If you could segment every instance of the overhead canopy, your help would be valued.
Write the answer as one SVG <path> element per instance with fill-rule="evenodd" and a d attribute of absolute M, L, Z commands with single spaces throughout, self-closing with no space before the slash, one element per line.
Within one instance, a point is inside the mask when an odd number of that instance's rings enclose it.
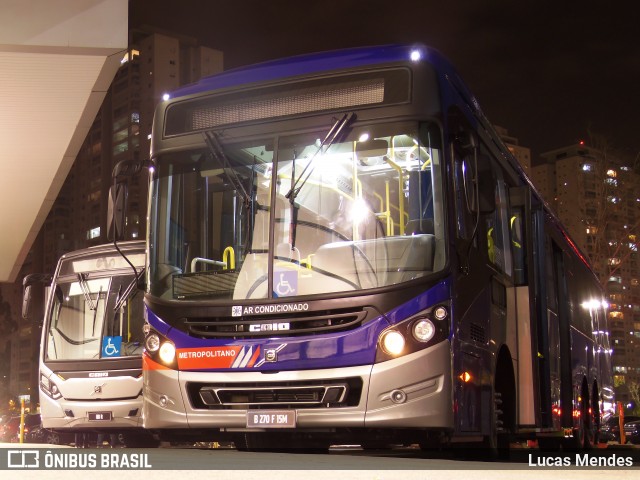
<path fill-rule="evenodd" d="M 128 39 L 128 0 L 1 0 L 0 6 L 0 281 L 14 281 L 73 163 L 126 51 Z"/>

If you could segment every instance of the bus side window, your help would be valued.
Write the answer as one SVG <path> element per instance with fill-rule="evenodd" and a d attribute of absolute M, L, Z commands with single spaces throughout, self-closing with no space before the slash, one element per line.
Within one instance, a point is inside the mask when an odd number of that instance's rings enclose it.
<path fill-rule="evenodd" d="M 509 247 L 510 241 L 507 188 L 502 177 L 502 173 L 494 163 L 494 172 L 497 177 L 495 188 L 495 211 L 485 216 L 487 251 L 489 261 L 499 270 L 507 275 L 512 276 L 512 253 Z"/>

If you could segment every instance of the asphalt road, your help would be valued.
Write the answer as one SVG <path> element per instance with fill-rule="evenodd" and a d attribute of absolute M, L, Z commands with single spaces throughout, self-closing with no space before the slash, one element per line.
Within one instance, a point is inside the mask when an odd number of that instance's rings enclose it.
<path fill-rule="evenodd" d="M 0 444 L 0 466 L 8 469 L 0 473 L 3 478 L 34 479 L 111 479 L 195 480 L 214 478 L 218 480 L 261 479 L 331 480 L 344 479 L 406 480 L 434 478 L 441 480 L 468 478 L 499 480 L 516 478 L 520 480 L 559 479 L 640 479 L 640 448 L 624 447 L 594 450 L 586 459 L 597 465 L 598 457 L 621 462 L 633 461 L 633 466 L 623 465 L 615 467 L 597 466 L 575 467 L 575 454 L 558 455 L 528 449 L 513 451 L 509 461 L 491 462 L 478 458 L 469 460 L 447 453 L 428 453 L 406 448 L 371 452 L 355 447 L 332 448 L 329 454 L 242 452 L 229 448 L 200 448 L 118 449 L 84 449 L 64 448 L 51 450 L 50 445 L 32 445 Z M 12 452 L 14 465 L 23 451 L 38 452 L 41 469 L 8 468 L 7 455 Z M 78 472 L 79 459 L 93 459 L 98 468 L 85 468 Z M 117 470 L 100 469 L 101 460 L 107 466 L 111 460 L 118 466 Z M 55 456 L 58 467 L 43 468 L 45 453 L 51 467 Z M 563 458 L 568 458 L 569 466 L 563 465 Z M 542 468 L 540 462 L 553 464 Z M 74 457 L 75 464 L 69 461 L 70 456 Z"/>

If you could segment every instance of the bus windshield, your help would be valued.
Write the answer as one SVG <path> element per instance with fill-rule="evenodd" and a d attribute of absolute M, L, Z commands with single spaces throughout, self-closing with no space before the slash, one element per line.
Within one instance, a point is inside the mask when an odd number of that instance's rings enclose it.
<path fill-rule="evenodd" d="M 119 297 L 134 278 L 132 274 L 111 277 L 87 278 L 82 274 L 78 274 L 75 280 L 57 282 L 54 286 L 51 315 L 47 337 L 46 360 L 86 360 L 119 357 L 142 356 L 142 327 L 144 322 L 143 315 L 142 295 L 138 294 L 128 298 L 117 311 L 113 311 Z"/>
<path fill-rule="evenodd" d="M 327 132 L 319 131 L 247 141 L 235 141 L 215 132 L 206 132 L 207 148 L 168 153 L 158 157 L 150 208 L 150 286 L 152 295 L 172 300 L 261 299 L 355 291 L 387 286 L 419 278 L 441 269 L 445 266 L 441 134 L 435 124 L 409 122 L 360 126 L 326 142 Z"/>

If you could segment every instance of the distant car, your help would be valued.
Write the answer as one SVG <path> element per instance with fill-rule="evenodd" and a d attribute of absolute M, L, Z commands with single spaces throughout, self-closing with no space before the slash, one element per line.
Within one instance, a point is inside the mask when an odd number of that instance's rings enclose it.
<path fill-rule="evenodd" d="M 601 425 L 600 436 L 600 440 L 603 442 L 607 442 L 611 441 L 616 442 L 620 442 L 620 437 L 619 416 L 611 416 Z M 625 415 L 624 419 L 625 425 L 630 422 L 634 422 L 640 420 L 640 416 L 629 415 Z"/>
<path fill-rule="evenodd" d="M 25 435 L 24 443 L 36 443 L 56 445 L 69 445 L 75 443 L 75 435 L 72 433 L 61 433 L 50 430 L 43 427 L 39 424 L 30 429 Z"/>
<path fill-rule="evenodd" d="M 20 426 L 21 416 L 15 416 L 10 419 L 0 427 L 0 442 L 15 443 L 20 442 Z M 24 417 L 24 433 L 25 437 L 32 428 L 40 424 L 40 414 L 26 414 Z"/>
<path fill-rule="evenodd" d="M 627 442 L 633 444 L 640 444 L 640 419 L 638 420 L 627 422 L 625 419 L 624 429 Z"/>
<path fill-rule="evenodd" d="M 18 431 L 20 422 L 20 417 L 12 417 L 0 426 L 0 442 L 11 442 L 13 438 Z"/>

